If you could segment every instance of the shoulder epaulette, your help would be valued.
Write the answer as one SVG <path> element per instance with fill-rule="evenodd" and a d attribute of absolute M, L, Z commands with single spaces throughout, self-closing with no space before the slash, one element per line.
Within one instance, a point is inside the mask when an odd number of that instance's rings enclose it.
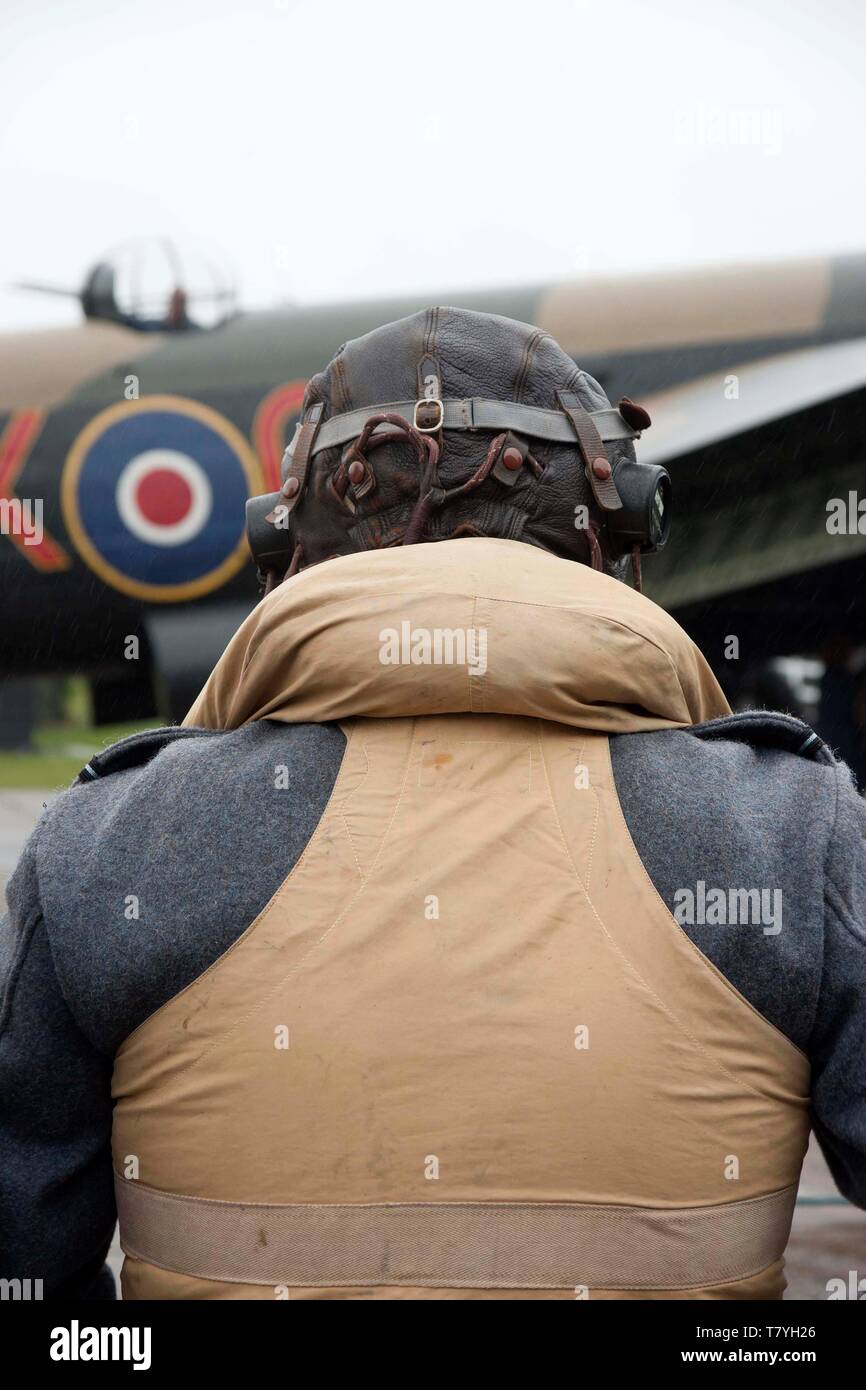
<path fill-rule="evenodd" d="M 834 764 L 836 760 L 829 746 L 803 721 L 791 715 L 770 711 L 747 711 L 689 727 L 687 731 L 703 739 L 733 740 L 750 743 L 754 746 L 778 748 L 809 759 Z"/>
<path fill-rule="evenodd" d="M 78 775 L 73 785 L 84 784 L 133 767 L 144 765 L 153 759 L 165 746 L 180 739 L 205 736 L 216 731 L 176 726 L 168 726 L 131 735 L 111 745 L 99 753 L 94 755 Z"/>

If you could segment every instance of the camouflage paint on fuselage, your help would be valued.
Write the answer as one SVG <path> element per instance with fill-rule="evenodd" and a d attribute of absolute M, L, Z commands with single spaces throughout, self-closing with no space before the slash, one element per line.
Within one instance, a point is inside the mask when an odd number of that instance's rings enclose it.
<path fill-rule="evenodd" d="M 116 661 L 120 643 L 164 608 L 193 613 L 204 605 L 253 603 L 256 592 L 252 568 L 239 562 L 238 478 L 251 488 L 274 485 L 279 457 L 300 407 L 304 384 L 342 342 L 439 300 L 536 323 L 554 334 L 580 365 L 599 379 L 612 400 L 664 391 L 774 354 L 866 335 L 866 256 L 845 256 L 760 266 L 732 266 L 622 277 L 589 277 L 570 283 L 435 296 L 424 294 L 349 304 L 286 308 L 243 314 L 208 332 L 142 333 L 114 324 L 87 322 L 78 328 L 0 337 L 0 498 L 42 500 L 44 536 L 40 546 L 25 546 L 20 537 L 0 536 L 0 583 L 3 595 L 0 658 L 8 672 L 94 670 Z M 677 526 L 671 548 L 658 562 L 674 609 L 690 616 L 690 600 L 707 592 L 706 577 L 689 588 L 689 541 L 715 508 L 728 514 L 738 469 L 748 478 L 747 461 L 731 460 L 730 451 L 713 478 L 693 466 L 686 487 L 678 487 Z M 178 518 L 156 521 L 181 528 L 189 562 L 185 571 L 169 545 L 146 546 L 154 521 L 130 511 L 124 467 L 139 447 L 154 465 L 150 498 L 161 478 L 175 495 Z M 851 443 L 856 411 L 847 416 L 844 438 L 836 428 L 808 467 L 826 474 L 826 491 L 836 467 L 856 465 Z M 190 541 L 182 514 L 184 486 L 206 522 Z M 798 470 L 787 469 L 776 447 L 773 486 L 783 495 L 796 485 Z M 126 413 L 140 421 L 153 412 L 148 429 L 107 432 Z M 226 534 L 224 560 L 208 552 L 210 530 Z M 137 528 L 126 574 L 124 524 Z M 790 649 L 793 631 L 790 623 L 771 646 Z M 802 568 L 807 575 L 817 559 L 804 555 Z M 197 451 L 190 468 L 182 464 L 188 450 Z M 201 431 L 186 428 L 198 411 Z M 653 562 L 644 568 L 652 591 Z M 724 581 L 735 592 L 737 574 Z M 84 475 L 90 490 L 82 503 Z"/>

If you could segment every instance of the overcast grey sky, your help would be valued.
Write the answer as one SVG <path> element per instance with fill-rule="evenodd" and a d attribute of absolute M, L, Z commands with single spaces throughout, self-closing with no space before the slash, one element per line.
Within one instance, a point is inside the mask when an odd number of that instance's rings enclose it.
<path fill-rule="evenodd" d="M 827 250 L 866 250 L 863 142 L 866 125 L 866 5 L 860 0 L 733 0 L 711 5 L 679 0 L 523 0 L 517 3 L 300 2 L 296 0 L 72 0 L 2 0 L 0 167 L 0 328 L 70 321 L 76 306 L 7 291 L 6 282 L 20 276 L 76 285 L 104 249 L 131 236 L 160 234 L 219 248 L 234 266 L 247 304 L 366 297 L 384 292 L 542 281 L 557 276 L 713 260 L 768 258 Z"/>

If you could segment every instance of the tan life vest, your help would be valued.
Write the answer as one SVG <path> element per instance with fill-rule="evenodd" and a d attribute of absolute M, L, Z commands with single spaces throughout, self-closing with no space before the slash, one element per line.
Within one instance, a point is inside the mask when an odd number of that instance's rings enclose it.
<path fill-rule="evenodd" d="M 781 1298 L 783 1257 L 808 1130 L 809 1062 L 698 952 L 657 894 L 631 842 L 613 782 L 607 732 L 679 726 L 728 711 L 704 659 L 668 615 L 615 581 L 515 542 L 460 540 L 338 559 L 283 584 L 238 631 L 187 722 L 230 728 L 254 718 L 343 720 L 349 743 L 331 799 L 307 849 L 263 911 L 221 959 L 128 1037 L 115 1059 L 113 1143 L 126 1298 L 747 1298 Z M 475 667 L 435 659 L 435 632 L 472 630 Z"/>

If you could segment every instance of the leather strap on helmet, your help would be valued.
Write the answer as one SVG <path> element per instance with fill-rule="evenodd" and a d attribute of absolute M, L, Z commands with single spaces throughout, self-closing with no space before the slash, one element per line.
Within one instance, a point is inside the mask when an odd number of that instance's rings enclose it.
<path fill-rule="evenodd" d="M 314 405 L 297 431 L 287 453 L 290 475 L 294 476 L 293 464 L 299 451 L 307 453 L 303 469 L 313 456 L 323 450 L 341 445 L 359 436 L 369 420 L 376 416 L 396 414 L 412 422 L 416 417 L 416 407 L 430 408 L 431 420 L 424 428 L 464 431 L 486 430 L 497 433 L 507 431 L 552 443 L 573 443 L 576 431 L 572 413 L 565 410 L 549 410 L 512 401 L 490 400 L 482 398 L 448 399 L 421 398 L 421 401 L 404 401 L 365 407 L 334 416 L 319 424 L 313 420 Z M 593 412 L 583 411 L 601 442 L 639 438 L 640 430 L 633 427 L 616 408 L 609 408 Z M 376 426 L 376 435 L 394 433 L 394 427 L 386 422 Z M 580 406 L 577 397 L 573 397 L 576 407 Z"/>
<path fill-rule="evenodd" d="M 313 455 L 316 438 L 321 425 L 324 408 L 324 402 L 317 402 L 311 406 L 296 433 L 292 448 L 286 451 L 288 466 L 281 490 L 287 515 L 291 513 L 297 505 L 302 495 L 309 465 Z"/>
<path fill-rule="evenodd" d="M 595 500 L 599 507 L 606 512 L 622 509 L 622 502 L 614 480 L 612 467 L 601 436 L 592 418 L 582 405 L 578 396 L 570 392 L 558 392 L 557 397 L 574 431 L 584 462 L 586 477 L 590 483 Z"/>

